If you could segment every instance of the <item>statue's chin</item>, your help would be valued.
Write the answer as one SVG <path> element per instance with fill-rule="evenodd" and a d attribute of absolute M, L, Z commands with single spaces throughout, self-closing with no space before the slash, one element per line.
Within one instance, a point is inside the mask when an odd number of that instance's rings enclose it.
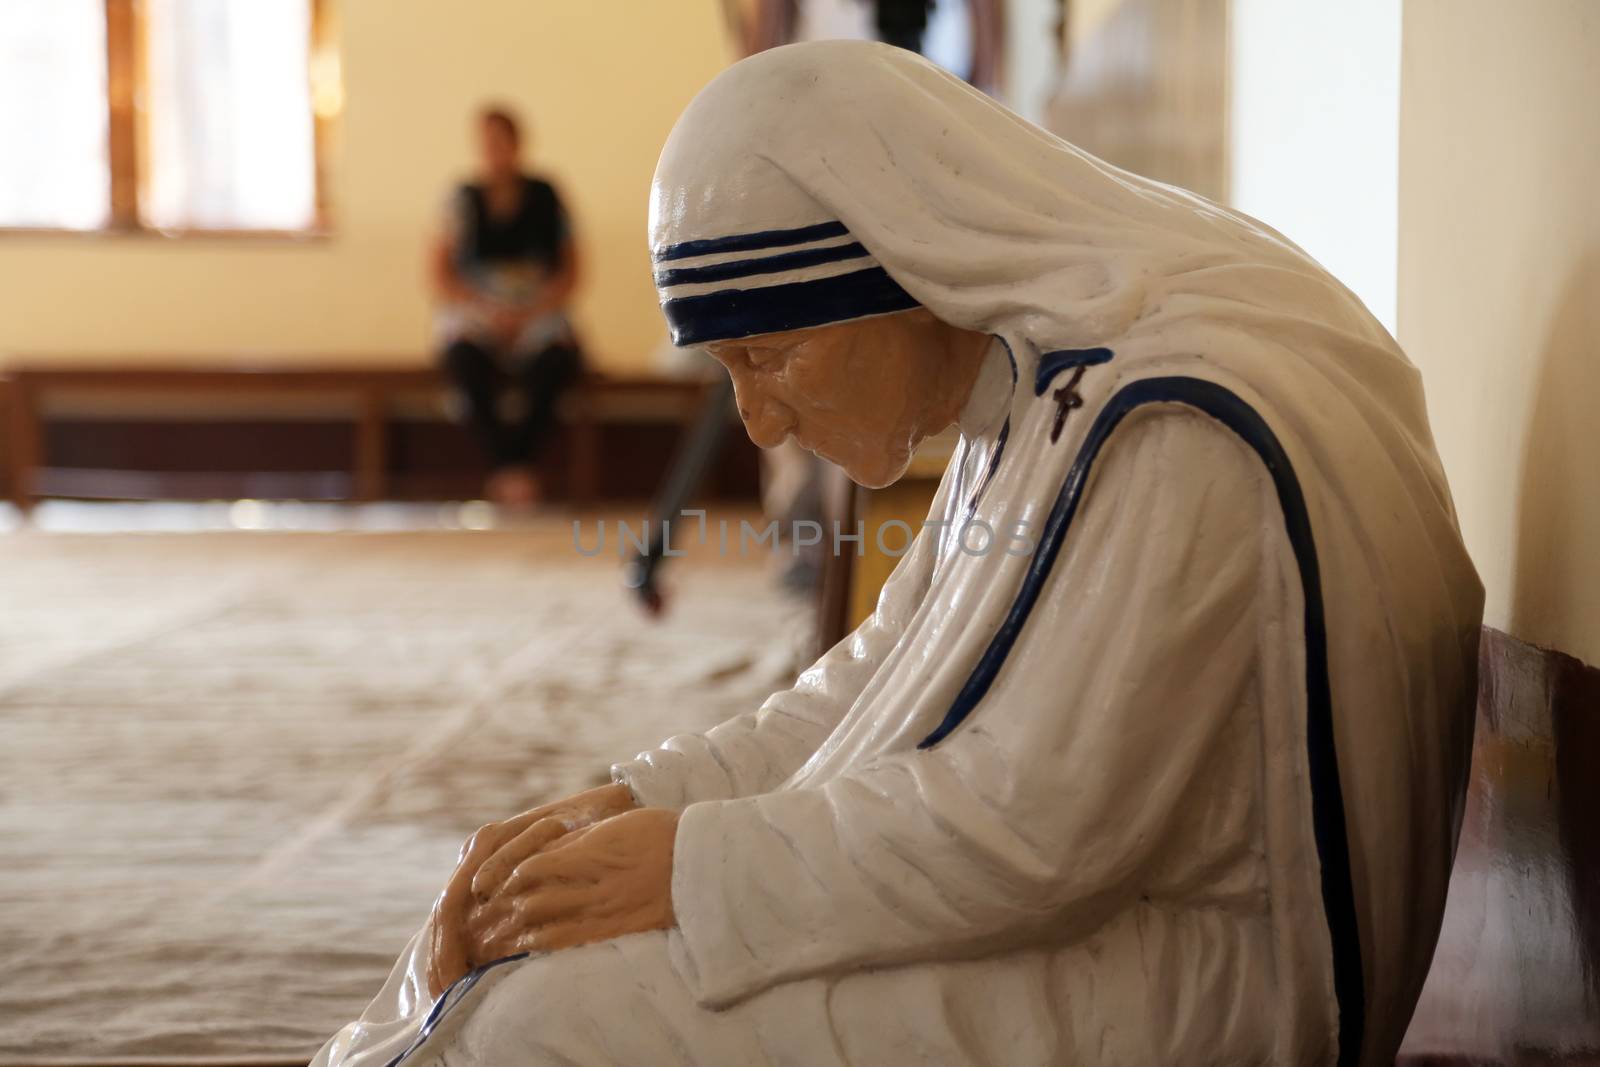
<path fill-rule="evenodd" d="M 864 488 L 873 489 L 880 489 L 896 483 L 905 473 L 910 464 L 911 455 L 907 454 L 902 457 L 898 455 L 882 457 L 882 461 L 870 463 L 839 463 L 851 480 Z"/>
<path fill-rule="evenodd" d="M 808 452 L 841 468 L 852 481 L 865 488 L 876 489 L 888 486 L 899 480 L 910 465 L 913 449 L 911 445 L 886 445 L 861 439 L 854 440 L 843 456 L 830 447 L 817 447 L 809 442 L 802 442 L 797 437 L 796 441 Z"/>

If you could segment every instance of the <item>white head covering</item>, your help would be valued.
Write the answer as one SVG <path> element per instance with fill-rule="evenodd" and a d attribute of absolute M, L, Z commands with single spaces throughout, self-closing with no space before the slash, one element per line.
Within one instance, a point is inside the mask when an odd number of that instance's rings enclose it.
<path fill-rule="evenodd" d="M 777 273 L 747 274 L 739 289 L 768 288 L 881 265 L 912 297 L 955 325 L 992 333 L 1020 325 L 1047 347 L 1082 349 L 1122 335 L 1177 274 L 1239 263 L 1289 272 L 1301 280 L 1324 313 L 1332 299 L 1363 335 L 1383 336 L 1359 303 L 1288 241 L 1267 227 L 1177 189 L 1121 172 L 1041 130 L 922 58 L 870 42 L 830 41 L 776 48 L 735 65 L 714 80 L 687 108 L 663 150 L 653 185 L 649 240 L 664 275 L 663 302 L 714 288 L 683 289 L 675 269 L 731 263 L 752 273 L 767 257 Z M 789 256 L 841 246 L 858 248 L 866 259 L 798 265 Z"/>
<path fill-rule="evenodd" d="M 1255 442 L 1288 507 L 1285 484 L 1304 499 L 1296 549 L 1305 586 L 1308 694 L 1320 669 L 1326 749 L 1334 810 L 1316 826 L 1329 931 L 1304 967 L 1333 959 L 1344 1057 L 1393 1055 L 1426 972 L 1442 908 L 1469 759 L 1481 588 L 1462 545 L 1415 369 L 1357 299 L 1293 244 L 1263 224 L 1177 189 L 1128 174 L 1079 151 L 913 54 L 873 43 L 836 41 L 787 46 L 743 61 L 718 76 L 687 108 L 664 148 L 653 187 L 649 233 L 666 315 L 683 343 L 723 339 L 924 306 L 944 321 L 1004 340 L 1017 375 L 998 492 L 976 506 L 1016 513 L 1080 490 L 1092 454 L 1135 402 L 1190 403 Z M 971 619 L 948 659 L 930 668 L 926 699 L 958 705 L 1013 623 L 988 616 Z M 961 563 L 969 580 L 1025 602 L 1040 562 L 997 552 Z M 1078 367 L 1082 408 L 1059 441 L 1051 429 L 1062 413 L 1046 392 L 1054 374 Z"/>

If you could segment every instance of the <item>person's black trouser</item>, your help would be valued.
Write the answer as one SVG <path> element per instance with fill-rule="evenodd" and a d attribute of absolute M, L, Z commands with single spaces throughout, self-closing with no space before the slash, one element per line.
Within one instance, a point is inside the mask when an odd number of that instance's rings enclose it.
<path fill-rule="evenodd" d="M 485 347 L 463 339 L 452 344 L 443 355 L 444 368 L 466 401 L 469 422 L 496 468 L 533 463 L 555 430 L 559 398 L 577 378 L 581 367 L 581 354 L 573 343 L 557 343 L 530 357 L 515 360 L 510 375 L 503 371 L 492 352 Z M 520 417 L 508 424 L 499 417 L 500 391 L 507 386 L 521 390 L 522 408 Z"/>

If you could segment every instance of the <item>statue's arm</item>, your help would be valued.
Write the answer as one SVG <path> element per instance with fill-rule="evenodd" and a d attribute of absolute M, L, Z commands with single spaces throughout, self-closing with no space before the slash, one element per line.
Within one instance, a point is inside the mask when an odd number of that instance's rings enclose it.
<path fill-rule="evenodd" d="M 937 537 L 925 529 L 885 583 L 874 613 L 803 673 L 792 688 L 772 694 L 757 710 L 736 716 L 704 733 L 674 736 L 657 747 L 612 768 L 613 780 L 628 786 L 642 806 L 681 809 L 691 803 L 755 795 L 775 788 L 802 766 L 838 724 L 901 637 L 928 588 L 937 549 Z M 947 491 L 943 485 L 934 502 L 932 514 L 942 515 Z"/>
<path fill-rule="evenodd" d="M 956 731 L 933 749 L 892 753 L 823 786 L 688 807 L 676 831 L 672 896 L 695 994 L 705 1005 L 729 1004 L 781 981 L 866 967 L 978 956 L 1008 948 L 1081 939 L 1144 895 L 1181 903 L 1257 841 L 1258 726 L 1247 698 L 1261 644 L 1260 591 L 1276 581 L 1281 533 L 1264 468 L 1219 426 L 1197 415 L 1158 413 L 1131 419 L 1109 444 L 1041 598 L 989 694 Z"/>

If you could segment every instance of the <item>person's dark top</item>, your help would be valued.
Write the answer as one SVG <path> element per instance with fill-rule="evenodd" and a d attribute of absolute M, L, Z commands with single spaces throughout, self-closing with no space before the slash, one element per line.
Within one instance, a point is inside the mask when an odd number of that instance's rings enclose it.
<path fill-rule="evenodd" d="M 542 179 L 524 175 L 519 210 L 507 219 L 491 216 L 484 186 L 476 183 L 464 183 L 457 192 L 459 227 L 456 249 L 457 264 L 464 269 L 484 265 L 529 262 L 541 265 L 552 271 L 560 270 L 563 244 L 569 232 L 566 212 L 553 186 Z"/>

